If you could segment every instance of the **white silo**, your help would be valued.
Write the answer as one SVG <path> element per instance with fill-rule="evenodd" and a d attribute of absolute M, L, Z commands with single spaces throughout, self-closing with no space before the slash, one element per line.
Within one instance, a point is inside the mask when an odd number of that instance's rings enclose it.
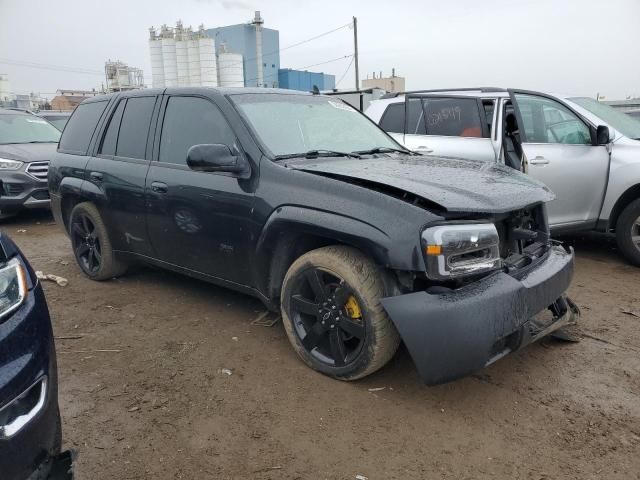
<path fill-rule="evenodd" d="M 218 69 L 219 85 L 222 87 L 244 87 L 243 55 L 239 54 L 226 52 L 223 51 L 218 54 Z"/>
<path fill-rule="evenodd" d="M 201 86 L 201 76 L 200 57 L 199 50 L 198 41 L 192 37 L 188 40 L 187 44 L 188 48 L 188 60 L 189 82 L 189 86 Z"/>
<path fill-rule="evenodd" d="M 178 21 L 175 28 L 174 34 L 176 49 L 177 85 L 181 87 L 188 86 L 189 82 L 188 55 L 188 45 L 183 25 L 181 21 Z"/>
<path fill-rule="evenodd" d="M 162 52 L 162 45 L 158 37 L 157 37 L 155 29 L 152 27 L 149 29 L 150 33 L 149 43 L 152 73 L 152 86 L 156 88 L 165 86 L 164 83 L 163 57 Z"/>
<path fill-rule="evenodd" d="M 7 74 L 0 73 L 0 100 L 7 100 L 11 97 L 9 79 Z"/>
<path fill-rule="evenodd" d="M 219 85 L 214 44 L 214 40 L 205 36 L 203 37 L 200 34 L 198 40 L 200 66 L 201 86 L 214 87 Z M 204 30 L 202 27 L 202 34 L 204 34 Z"/>
<path fill-rule="evenodd" d="M 166 25 L 163 25 L 161 32 L 161 40 L 163 59 L 163 67 L 165 87 L 170 87 L 177 86 L 177 72 L 176 49 L 175 40 L 171 31 Z"/>

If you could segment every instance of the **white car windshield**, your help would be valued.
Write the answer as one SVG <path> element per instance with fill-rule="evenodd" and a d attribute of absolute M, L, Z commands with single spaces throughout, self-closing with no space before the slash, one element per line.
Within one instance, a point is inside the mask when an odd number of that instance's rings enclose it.
<path fill-rule="evenodd" d="M 358 111 L 340 100 L 322 96 L 279 94 L 233 94 L 230 98 L 261 141 L 274 156 L 281 156 L 299 154 L 310 151 L 361 152 L 376 149 L 405 150 L 383 131 Z"/>
<path fill-rule="evenodd" d="M 633 118 L 618 110 L 608 105 L 591 98 L 585 97 L 575 97 L 568 99 L 597 116 L 609 125 L 627 137 L 638 140 L 640 140 L 640 120 Z"/>

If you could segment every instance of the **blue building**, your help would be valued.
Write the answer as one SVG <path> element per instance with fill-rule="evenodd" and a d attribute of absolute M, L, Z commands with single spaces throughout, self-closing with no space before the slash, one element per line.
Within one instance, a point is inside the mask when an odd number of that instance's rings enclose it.
<path fill-rule="evenodd" d="M 227 52 L 240 54 L 243 56 L 244 82 L 245 87 L 255 87 L 258 83 L 256 55 L 256 30 L 253 24 L 238 24 L 205 30 L 209 37 L 214 39 L 216 51 L 220 52 L 224 45 Z M 278 87 L 278 73 L 280 68 L 279 45 L 279 31 L 262 27 L 263 84 L 268 87 Z"/>
<path fill-rule="evenodd" d="M 288 69 L 280 69 L 278 72 L 278 83 L 280 88 L 307 91 L 312 91 L 315 85 L 320 91 L 335 89 L 335 76 L 327 74 L 321 73 Z"/>

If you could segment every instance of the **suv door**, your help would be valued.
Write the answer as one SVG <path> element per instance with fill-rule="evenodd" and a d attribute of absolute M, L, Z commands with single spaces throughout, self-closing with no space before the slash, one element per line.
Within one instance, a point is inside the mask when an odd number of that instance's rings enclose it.
<path fill-rule="evenodd" d="M 89 161 L 83 189 L 98 208 L 109 232 L 114 249 L 147 255 L 151 252 L 146 231 L 144 193 L 145 181 L 150 161 L 152 141 L 149 134 L 158 95 L 143 94 L 119 98 L 112 111 L 96 147 L 96 154 Z"/>
<path fill-rule="evenodd" d="M 405 96 L 405 114 L 404 145 L 411 149 L 425 154 L 466 158 L 485 161 L 496 161 L 496 153 L 490 135 L 485 110 L 481 99 L 472 97 L 456 96 L 409 95 Z"/>
<path fill-rule="evenodd" d="M 567 226 L 597 221 L 605 192 L 609 169 L 609 153 L 606 146 L 595 145 L 595 128 L 589 124 L 576 112 L 554 98 L 524 91 L 510 91 L 511 100 L 515 106 L 524 157 L 525 172 L 546 184 L 556 195 L 556 199 L 548 204 L 549 221 L 552 226 Z"/>
<path fill-rule="evenodd" d="M 147 220 L 149 234 L 156 258 L 164 262 L 194 271 L 239 283 L 246 284 L 249 270 L 250 246 L 254 240 L 251 218 L 253 203 L 253 193 L 247 188 L 246 181 L 227 173 L 193 171 L 186 165 L 187 151 L 195 144 L 225 144 L 242 156 L 239 143 L 231 127 L 218 107 L 211 99 L 192 95 L 165 96 L 158 130 L 161 136 L 156 143 L 156 160 L 152 162 L 146 182 Z"/>

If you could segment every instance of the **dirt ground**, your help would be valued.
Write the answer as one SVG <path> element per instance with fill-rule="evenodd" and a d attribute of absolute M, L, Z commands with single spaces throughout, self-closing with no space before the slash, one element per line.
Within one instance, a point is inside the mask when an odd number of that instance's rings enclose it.
<path fill-rule="evenodd" d="M 74 262 L 68 239 L 47 214 L 31 214 L 2 225 L 25 253 L 35 269 L 68 277 L 68 287 L 44 282 L 57 340 L 60 378 L 60 397 L 65 447 L 78 450 L 77 479 L 237 479 L 353 479 L 360 474 L 371 479 L 626 479 L 640 478 L 640 318 L 622 311 L 640 312 L 640 269 L 626 265 L 616 252 L 614 239 L 597 234 L 563 238 L 577 250 L 577 273 L 569 293 L 582 310 L 582 341 L 574 345 L 545 340 L 513 355 L 470 377 L 439 387 L 422 386 L 406 350 L 401 349 L 389 365 L 361 382 L 342 383 L 313 372 L 295 357 L 280 324 L 270 328 L 249 325 L 263 308 L 259 301 L 202 282 L 153 269 L 139 269 L 118 280 L 98 284 L 85 278 Z"/>

